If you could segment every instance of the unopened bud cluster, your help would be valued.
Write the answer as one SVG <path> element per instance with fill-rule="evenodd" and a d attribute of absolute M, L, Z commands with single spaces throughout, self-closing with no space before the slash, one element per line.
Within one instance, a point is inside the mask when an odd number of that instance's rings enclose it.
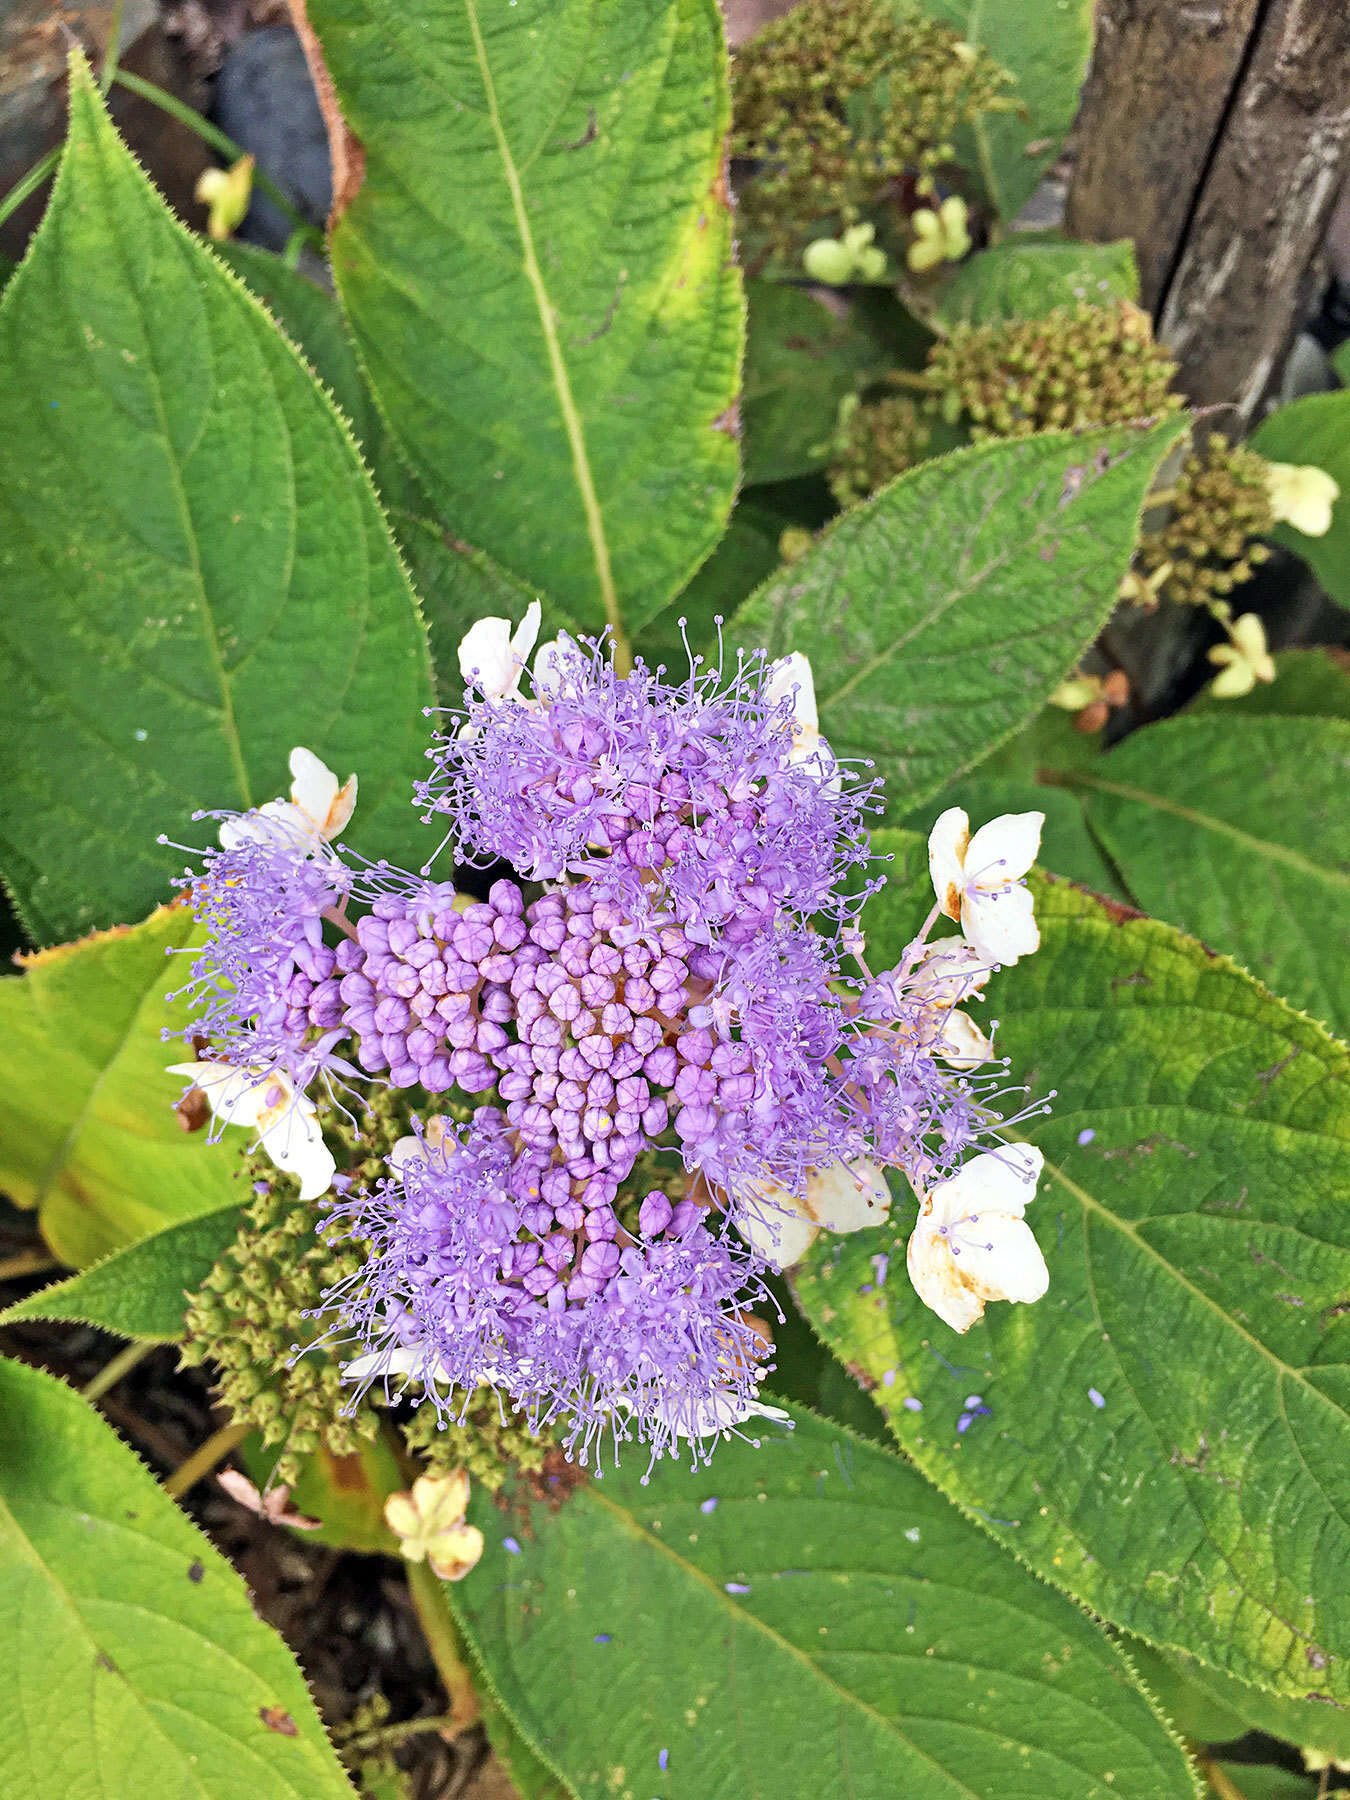
<path fill-rule="evenodd" d="M 908 175 L 925 189 L 933 171 L 952 159 L 954 133 L 999 100 L 1010 78 L 984 50 L 970 47 L 947 25 L 915 15 L 905 17 L 883 0 L 811 0 L 763 29 L 736 53 L 733 71 L 733 155 L 758 165 L 740 198 L 745 228 L 752 238 L 762 237 L 770 251 L 791 256 L 823 221 L 851 223 L 883 197 L 888 186 Z"/>
<path fill-rule="evenodd" d="M 974 440 L 1031 435 L 1040 431 L 1131 423 L 1177 411 L 1184 401 L 1171 387 L 1177 364 L 1153 339 L 1149 315 L 1127 301 L 1100 306 L 1081 303 L 1039 319 L 957 326 L 930 351 L 927 375 L 951 423 L 965 415 Z"/>
<path fill-rule="evenodd" d="M 302 1459 L 322 1445 L 335 1455 L 350 1455 L 377 1430 L 377 1417 L 367 1405 L 352 1409 L 350 1393 L 342 1389 L 340 1363 L 317 1347 L 296 1356 L 296 1346 L 315 1333 L 309 1319 L 331 1286 L 356 1274 L 363 1262 L 362 1250 L 352 1243 L 334 1244 L 315 1231 L 315 1209 L 296 1200 L 297 1183 L 270 1170 L 234 1242 L 188 1300 L 182 1361 L 186 1366 L 209 1362 L 217 1373 L 217 1394 L 234 1421 L 256 1429 L 266 1444 L 283 1446 L 275 1471 L 276 1480 L 292 1485 L 299 1481 Z"/>
<path fill-rule="evenodd" d="M 453 1395 L 446 1402 L 446 1410 L 462 1418 L 462 1424 L 448 1424 L 434 1405 L 419 1406 L 403 1427 L 404 1442 L 428 1473 L 440 1476 L 460 1469 L 488 1493 L 497 1493 L 513 1472 L 536 1473 L 543 1469 L 546 1454 L 557 1440 L 549 1427 L 532 1433 L 523 1419 L 504 1406 L 495 1389 L 484 1385 L 464 1405 Z"/>
<path fill-rule="evenodd" d="M 1187 455 L 1171 492 L 1170 515 L 1164 524 L 1143 534 L 1136 560 L 1144 572 L 1168 571 L 1155 590 L 1174 604 L 1226 605 L 1228 594 L 1250 578 L 1256 565 L 1270 557 L 1269 547 L 1259 540 L 1275 526 L 1265 459 L 1252 450 L 1231 445 L 1218 435 L 1211 437 L 1204 450 Z"/>
<path fill-rule="evenodd" d="M 890 394 L 864 403 L 850 395 L 842 406 L 828 471 L 829 488 L 837 504 L 844 509 L 865 499 L 897 475 L 922 459 L 932 433 L 918 404 L 906 395 Z"/>

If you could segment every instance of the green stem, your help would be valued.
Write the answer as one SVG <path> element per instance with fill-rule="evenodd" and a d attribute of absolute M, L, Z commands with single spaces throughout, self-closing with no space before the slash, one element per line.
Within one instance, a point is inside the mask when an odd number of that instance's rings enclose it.
<path fill-rule="evenodd" d="M 344 1742 L 342 1749 L 363 1752 L 383 1747 L 393 1747 L 414 1736 L 434 1731 L 455 1733 L 460 1729 L 458 1720 L 451 1714 L 439 1714 L 434 1716 L 415 1719 L 361 1733 Z"/>
<path fill-rule="evenodd" d="M 12 1279 L 45 1272 L 58 1266 L 57 1260 L 46 1248 L 35 1247 L 20 1252 L 9 1258 L 0 1261 L 0 1281 Z"/>
<path fill-rule="evenodd" d="M 249 1426 L 242 1422 L 235 1422 L 218 1430 L 168 1477 L 164 1484 L 165 1489 L 173 1498 L 180 1498 L 229 1454 L 247 1433 Z"/>
<path fill-rule="evenodd" d="M 118 69 L 113 77 L 117 84 L 153 104 L 176 119 L 219 153 L 235 163 L 246 154 L 242 147 L 192 108 L 158 85 L 126 70 Z M 282 210 L 298 231 L 321 246 L 322 234 L 302 217 L 291 200 L 263 170 L 255 168 L 254 179 L 258 188 Z"/>
<path fill-rule="evenodd" d="M 50 151 L 14 185 L 0 202 L 0 226 L 49 178 L 55 170 L 62 152 L 59 147 Z"/>
<path fill-rule="evenodd" d="M 479 1702 L 463 1652 L 463 1646 L 445 1594 L 445 1585 L 426 1562 L 405 1564 L 411 1596 L 431 1655 L 446 1691 L 453 1723 L 451 1729 L 456 1736 L 477 1722 L 480 1716 Z"/>
<path fill-rule="evenodd" d="M 99 83 L 100 92 L 106 98 L 116 74 L 121 45 L 121 37 L 124 9 L 124 0 L 115 0 L 102 70 Z"/>
<path fill-rule="evenodd" d="M 84 1397 L 91 1401 L 98 1399 L 136 1366 L 158 1346 L 153 1342 L 133 1342 L 111 1359 L 81 1391 Z"/>

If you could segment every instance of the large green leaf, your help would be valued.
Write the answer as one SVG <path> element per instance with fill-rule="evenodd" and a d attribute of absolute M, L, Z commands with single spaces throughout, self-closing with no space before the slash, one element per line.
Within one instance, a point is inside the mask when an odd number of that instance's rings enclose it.
<path fill-rule="evenodd" d="M 793 478 L 823 468 L 828 461 L 841 399 L 894 365 L 875 338 L 808 291 L 782 283 L 753 280 L 747 284 L 748 328 L 743 406 L 745 481 L 752 484 Z"/>
<path fill-rule="evenodd" d="M 1138 300 L 1139 284 L 1132 242 L 1125 240 L 1104 244 L 1089 244 L 1054 238 L 1042 239 L 1020 233 L 969 258 L 957 267 L 939 299 L 938 315 L 946 326 L 962 323 L 978 324 L 1042 318 L 1053 310 L 1084 302 L 1099 304 L 1109 300 Z"/>
<path fill-rule="evenodd" d="M 1089 824 L 1115 861 L 1136 904 L 1236 958 L 1274 990 L 1350 1037 L 1350 720 L 1214 716 L 1171 720 L 1134 734 L 1092 768 L 1063 778 L 1085 799 Z"/>
<path fill-rule="evenodd" d="M 984 46 L 1016 79 L 1012 95 L 1022 110 L 982 115 L 971 129 L 960 133 L 956 141 L 963 162 L 970 158 L 995 209 L 1005 220 L 1016 214 L 1031 196 L 1073 123 L 1092 45 L 1092 0 L 921 0 L 924 11 L 953 25 L 971 45 Z"/>
<path fill-rule="evenodd" d="M 508 1709 L 584 1800 L 628 1793 L 674 1800 L 771 1793 L 778 1800 L 844 1800 L 903 1795 L 905 1800 L 1181 1798 L 1192 1790 L 1183 1756 L 1132 1685 L 1120 1654 L 1077 1609 L 1031 1577 L 894 1456 L 795 1408 L 791 1436 L 771 1428 L 758 1443 L 726 1441 L 703 1472 L 667 1463 L 646 1484 L 641 1456 L 562 1501 L 533 1502 L 521 1491 L 505 1516 L 488 1500 L 473 1509 L 488 1546 L 474 1578 L 453 1591 L 457 1609 Z"/>
<path fill-rule="evenodd" d="M 142 924 L 32 955 L 21 978 L 0 982 L 0 1184 L 21 1206 L 37 1206 L 43 1234 L 61 1260 L 80 1267 L 173 1221 L 212 1211 L 239 1199 L 238 1162 L 201 1132 L 185 1133 L 173 1109 L 185 1084 L 166 1070 L 176 1047 L 161 1040 L 165 1026 L 182 1022 L 165 997 L 185 981 L 188 957 L 169 953 L 191 943 L 195 923 L 186 908 L 162 908 Z"/>
<path fill-rule="evenodd" d="M 430 686 L 425 634 L 395 550 L 351 440 L 326 397 L 254 299 L 168 212 L 116 136 L 84 64 L 73 63 L 70 138 L 35 246 L 0 302 L 0 581 L 0 673 L 10 709 L 0 748 L 0 858 L 33 934 L 42 942 L 143 915 L 162 895 L 182 853 L 155 840 L 202 831 L 188 822 L 197 807 L 247 807 L 283 791 L 290 747 L 305 743 L 342 772 L 360 771 L 362 798 L 354 835 L 367 854 L 402 858 L 418 826 L 408 791 L 418 766 Z"/>
<path fill-rule="evenodd" d="M 1054 1093 L 1050 1116 L 1024 1127 L 1046 1153 L 1047 1169 L 1029 1216 L 1050 1267 L 1050 1294 L 1035 1307 L 996 1304 L 964 1339 L 916 1301 L 890 1230 L 816 1243 L 796 1284 L 812 1321 L 841 1358 L 867 1381 L 899 1440 L 930 1477 L 1040 1573 L 1116 1624 L 1281 1693 L 1350 1699 L 1350 1308 L 1350 1051 L 1195 941 L 1060 884 L 1037 886 L 1043 948 L 996 980 L 1001 1049 L 1034 1094 Z M 871 903 L 867 924 L 879 958 L 911 933 L 926 905 L 922 840 L 896 838 L 898 886 Z M 957 1421 L 972 1391 L 991 1409 L 960 1432 Z M 878 1289 L 870 1256 L 891 1251 L 892 1277 Z"/>
<path fill-rule="evenodd" d="M 301 1673 L 282 1641 L 255 1614 L 242 1581 L 202 1534 L 178 1511 L 134 1455 L 75 1393 L 47 1375 L 14 1363 L 0 1363 L 0 1626 L 6 1646 L 9 1701 L 0 1714 L 0 1793 L 22 1800 L 225 1800 L 352 1800 L 352 1790 L 329 1745 Z"/>
<path fill-rule="evenodd" d="M 346 119 L 365 148 L 364 183 L 333 231 L 334 270 L 363 360 L 391 429 L 446 525 L 594 629 L 621 610 L 631 627 L 660 609 L 714 545 L 731 506 L 737 473 L 734 415 L 742 336 L 742 303 L 721 164 L 730 108 L 720 22 L 714 0 L 525 0 L 508 8 L 471 0 L 310 0 L 308 15 L 319 35 Z"/>
<path fill-rule="evenodd" d="M 801 559 L 772 578 L 735 617 L 737 639 L 777 654 L 801 650 L 813 663 L 822 730 L 841 756 L 872 758 L 885 779 L 890 816 L 900 818 L 1029 720 L 1108 617 L 1133 545 L 1142 500 L 1163 457 L 1186 427 L 1175 420 L 1146 431 L 1115 430 L 994 442 L 923 464 L 838 520 Z"/>
<path fill-rule="evenodd" d="M 237 1235 L 242 1222 L 241 1205 L 236 1203 L 172 1225 L 116 1252 L 79 1273 L 36 1292 L 0 1313 L 0 1324 L 32 1319 L 81 1321 L 132 1339 L 171 1342 L 183 1336 L 186 1292 L 196 1289 Z"/>
<path fill-rule="evenodd" d="M 1272 461 L 1321 467 L 1339 483 L 1340 496 L 1333 506 L 1330 528 L 1322 537 L 1312 537 L 1288 524 L 1278 525 L 1273 536 L 1306 560 L 1329 595 L 1341 604 L 1350 607 L 1350 389 L 1342 388 L 1331 392 L 1307 395 L 1269 415 L 1252 434 L 1250 445 Z"/>

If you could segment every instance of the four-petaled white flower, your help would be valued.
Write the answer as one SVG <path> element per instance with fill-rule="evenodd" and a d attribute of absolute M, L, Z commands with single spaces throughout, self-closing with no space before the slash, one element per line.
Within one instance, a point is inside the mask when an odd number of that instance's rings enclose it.
<path fill-rule="evenodd" d="M 302 1200 L 312 1200 L 328 1190 L 336 1170 L 335 1160 L 324 1142 L 314 1103 L 282 1074 L 235 1067 L 218 1062 L 198 1061 L 170 1065 L 169 1072 L 185 1076 L 203 1093 L 215 1118 L 225 1125 L 245 1126 L 255 1131 L 259 1145 L 277 1167 L 300 1178 Z"/>
<path fill-rule="evenodd" d="M 1328 472 L 1314 465 L 1295 465 L 1269 462 L 1265 471 L 1270 503 L 1276 520 L 1286 522 L 1307 536 L 1322 536 L 1330 529 L 1333 506 L 1341 491 L 1338 483 Z"/>
<path fill-rule="evenodd" d="M 778 1271 L 797 1263 L 821 1229 L 847 1234 L 883 1221 L 890 1205 L 890 1194 L 882 1171 L 871 1159 L 860 1158 L 848 1163 L 837 1161 L 811 1174 L 800 1197 L 767 1178 L 754 1183 L 754 1192 L 740 1203 L 737 1214 L 738 1229 L 752 1249 Z"/>
<path fill-rule="evenodd" d="M 386 1523 L 399 1540 L 402 1557 L 413 1563 L 427 1562 L 438 1578 L 458 1582 L 478 1563 L 485 1545 L 481 1532 L 464 1521 L 470 1490 L 468 1475 L 459 1469 L 443 1476 L 417 1476 L 410 1491 L 391 1493 L 383 1506 Z"/>
<path fill-rule="evenodd" d="M 1022 879 L 1036 858 L 1045 815 L 1040 811 L 1002 815 L 971 834 L 968 815 L 961 808 L 950 808 L 939 817 L 929 837 L 929 866 L 940 910 L 960 923 L 967 943 L 991 965 L 1010 966 L 1039 947 L 1039 932 L 1033 916 L 1033 898 Z"/>
<path fill-rule="evenodd" d="M 521 622 L 513 631 L 509 620 L 495 617 L 481 619 L 475 623 L 461 641 L 457 651 L 462 678 L 490 701 L 518 700 L 520 685 L 527 662 L 537 640 L 541 621 L 540 602 L 532 601 Z"/>
<path fill-rule="evenodd" d="M 1230 642 L 1212 647 L 1208 653 L 1209 660 L 1220 667 L 1220 673 L 1213 678 L 1209 688 L 1214 697 L 1239 698 L 1252 691 L 1257 682 L 1273 683 L 1277 673 L 1275 663 L 1269 653 L 1263 623 L 1256 613 L 1246 613 L 1226 625 Z"/>
<path fill-rule="evenodd" d="M 357 799 L 358 781 L 354 773 L 341 785 L 332 771 L 311 751 L 299 745 L 292 750 L 288 765 L 293 776 L 290 800 L 278 798 L 249 813 L 225 820 L 219 830 L 220 843 L 228 850 L 247 840 L 266 841 L 271 838 L 317 853 L 325 853 L 325 846 L 338 836 L 351 818 Z"/>
<path fill-rule="evenodd" d="M 980 1319 L 987 1301 L 1004 1300 L 1028 1303 L 1041 1299 L 1048 1287 L 1048 1271 L 1040 1249 L 1022 1214 L 1032 1198 L 1044 1163 L 1042 1151 L 1019 1142 L 973 1158 L 954 1176 L 921 1195 L 919 1217 L 908 1244 L 907 1263 L 912 1283 L 921 1300 L 955 1331 L 964 1333 Z"/>

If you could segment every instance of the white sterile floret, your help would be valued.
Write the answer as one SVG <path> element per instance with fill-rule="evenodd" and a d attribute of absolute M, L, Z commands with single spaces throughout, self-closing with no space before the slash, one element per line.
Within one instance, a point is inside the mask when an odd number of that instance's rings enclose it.
<path fill-rule="evenodd" d="M 252 1128 L 263 1151 L 278 1168 L 300 1179 L 302 1200 L 311 1200 L 328 1191 L 336 1171 L 336 1162 L 324 1142 L 314 1103 L 279 1073 L 261 1073 L 216 1062 L 197 1061 L 170 1065 L 169 1072 L 185 1076 L 203 1093 L 214 1117 L 222 1124 Z"/>
<path fill-rule="evenodd" d="M 228 851 L 249 840 L 265 842 L 270 839 L 318 854 L 326 854 L 325 846 L 339 835 L 351 818 L 357 800 L 358 780 L 354 773 L 341 785 L 333 772 L 311 751 L 299 745 L 292 750 L 289 763 L 292 779 L 290 800 L 278 798 L 253 811 L 224 820 L 218 833 L 221 846 Z"/>
<path fill-rule="evenodd" d="M 921 1300 L 955 1331 L 964 1332 L 980 1319 L 987 1301 L 1002 1300 L 1030 1303 L 1043 1297 L 1050 1277 L 1040 1249 L 1022 1214 L 1033 1196 L 1045 1160 L 1040 1150 L 1020 1142 L 974 1157 L 957 1174 L 921 1195 L 919 1217 L 908 1244 L 907 1263 L 912 1283 Z"/>
<path fill-rule="evenodd" d="M 1216 697 L 1239 698 L 1252 691 L 1258 681 L 1268 683 L 1275 681 L 1277 670 L 1268 648 L 1263 624 L 1258 614 L 1247 613 L 1228 623 L 1229 642 L 1212 647 L 1207 653 L 1210 661 L 1219 666 L 1220 672 L 1211 682 L 1210 691 Z"/>
<path fill-rule="evenodd" d="M 743 1398 L 728 1390 L 721 1390 L 699 1404 L 691 1414 L 676 1417 L 666 1414 L 666 1422 L 677 1437 L 695 1441 L 734 1429 L 751 1417 L 759 1417 L 791 1427 L 791 1415 L 783 1409 L 754 1399 Z"/>
<path fill-rule="evenodd" d="M 834 757 L 820 731 L 813 675 L 809 659 L 801 652 L 792 652 L 770 665 L 765 679 L 764 696 L 768 704 L 777 705 L 788 699 L 792 702 L 792 746 L 788 758 L 794 765 L 815 764 L 823 782 L 830 783 L 836 791 L 840 783 L 840 774 Z"/>
<path fill-rule="evenodd" d="M 1287 522 L 1305 535 L 1322 536 L 1330 529 L 1333 507 L 1341 492 L 1339 485 L 1328 472 L 1314 465 L 1295 465 L 1269 462 L 1265 471 L 1271 508 L 1277 521 Z"/>
<path fill-rule="evenodd" d="M 737 1212 L 737 1228 L 753 1250 L 778 1271 L 798 1263 L 820 1229 L 846 1234 L 883 1221 L 890 1205 L 890 1193 L 880 1166 L 865 1157 L 846 1163 L 837 1161 L 809 1175 L 803 1195 L 795 1196 L 774 1181 L 756 1181 L 749 1196 L 740 1201 Z"/>
<path fill-rule="evenodd" d="M 459 667 L 466 684 L 476 688 L 489 702 L 518 698 L 521 679 L 540 630 L 541 608 L 536 600 L 528 606 L 522 622 L 513 631 L 509 619 L 487 618 L 477 621 L 460 642 L 458 653 Z"/>
<path fill-rule="evenodd" d="M 968 814 L 961 808 L 950 808 L 939 817 L 929 838 L 929 868 L 941 912 L 960 922 L 966 942 L 990 965 L 1009 966 L 1039 948 L 1039 932 L 1033 916 L 1033 897 L 1022 881 L 1037 855 L 1045 815 L 1040 811 L 998 816 L 971 835 Z"/>

